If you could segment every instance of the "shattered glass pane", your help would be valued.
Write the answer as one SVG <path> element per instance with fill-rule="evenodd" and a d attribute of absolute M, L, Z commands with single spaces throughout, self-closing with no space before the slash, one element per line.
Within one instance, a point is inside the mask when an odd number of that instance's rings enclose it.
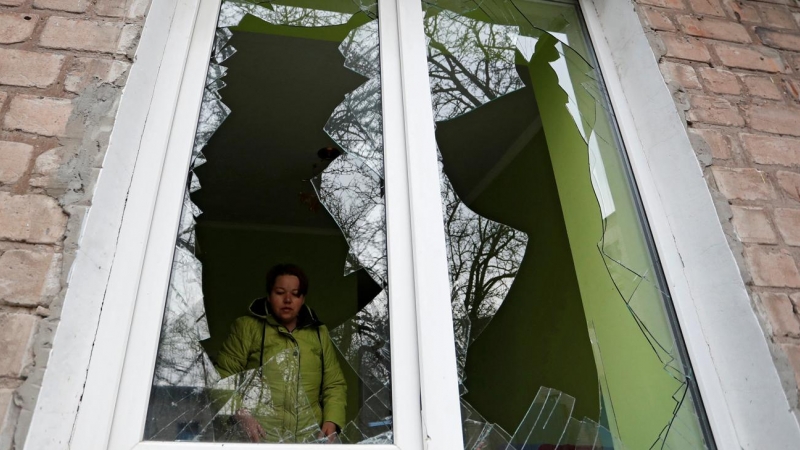
<path fill-rule="evenodd" d="M 504 188 L 527 193 L 525 184 L 547 185 L 542 180 L 503 179 L 512 161 L 531 157 L 526 154 L 545 147 L 552 169 L 569 245 L 561 251 L 571 253 L 585 318 L 583 335 L 595 358 L 587 360 L 596 368 L 600 391 L 600 415 L 595 420 L 571 418 L 577 400 L 558 390 L 542 388 L 529 401 L 528 413 L 518 419 L 518 430 L 511 436 L 465 401 L 474 396 L 462 388 L 462 416 L 465 448 L 622 448 L 622 442 L 632 448 L 713 448 L 705 417 L 698 409 L 698 392 L 646 226 L 614 123 L 614 117 L 578 13 L 573 5 L 533 0 L 423 0 L 430 86 L 439 147 L 441 195 L 448 251 L 455 344 L 461 385 L 469 389 L 471 372 L 481 373 L 481 383 L 490 382 L 481 362 L 467 358 L 479 335 L 504 308 L 508 298 L 548 305 L 549 299 L 525 296 L 518 282 L 532 290 L 529 280 L 538 277 L 533 272 L 520 279 L 525 267 L 542 266 L 534 261 L 550 244 L 516 226 L 520 210 L 540 204 L 540 200 L 522 195 L 510 200 L 494 194 L 481 202 L 483 192 Z M 503 133 L 519 133 L 524 107 L 534 132 L 520 134 L 521 144 L 498 148 Z M 492 358 L 512 352 L 494 330 L 485 345 L 496 348 Z M 469 159 L 482 162 L 483 173 L 468 175 Z M 545 358 L 569 358 L 569 354 L 554 355 L 555 344 Z M 490 158 L 487 153 L 505 151 L 511 156 Z M 484 398 L 483 405 L 502 410 Z M 548 330 L 536 330 L 543 340 Z M 544 358 L 539 370 L 549 370 Z"/>
<path fill-rule="evenodd" d="M 379 38 L 375 3 L 358 5 L 349 0 L 326 2 L 317 8 L 307 1 L 266 1 L 224 0 L 221 7 L 191 158 L 167 298 L 144 438 L 148 440 L 172 441 L 389 444 L 393 443 L 384 191 Z M 321 385 L 309 388 L 303 381 L 307 375 L 300 361 L 304 351 L 300 346 L 278 351 L 268 358 L 262 334 L 261 348 L 251 349 L 261 360 L 242 362 L 242 370 L 227 377 L 214 352 L 207 352 L 212 332 L 204 298 L 204 275 L 199 250 L 197 218 L 202 212 L 192 199 L 206 191 L 212 180 L 202 183 L 196 169 L 207 162 L 203 150 L 213 150 L 211 163 L 221 163 L 226 156 L 212 139 L 229 116 L 248 112 L 231 110 L 223 101 L 221 90 L 231 83 L 240 83 L 240 75 L 222 64 L 233 65 L 235 31 L 247 17 L 266 26 L 289 27 L 302 30 L 349 27 L 337 50 L 347 80 L 359 80 L 339 105 L 325 111 L 328 117 L 317 125 L 328 146 L 338 151 L 332 158 L 322 157 L 312 168 L 312 176 L 303 179 L 308 191 L 299 195 L 308 212 L 324 214 L 348 245 L 347 257 L 338 262 L 344 269 L 342 276 L 364 277 L 376 288 L 363 303 L 359 291 L 359 311 L 352 317 L 327 332 L 339 355 L 322 354 Z M 348 363 L 358 382 L 348 388 L 357 392 L 358 403 L 326 438 L 322 432 L 323 409 L 327 412 L 325 382 L 329 357 Z"/>

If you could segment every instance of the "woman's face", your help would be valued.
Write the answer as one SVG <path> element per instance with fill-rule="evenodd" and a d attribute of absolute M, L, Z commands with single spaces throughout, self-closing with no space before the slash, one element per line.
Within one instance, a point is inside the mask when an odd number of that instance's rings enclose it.
<path fill-rule="evenodd" d="M 304 295 L 299 294 L 300 283 L 298 278 L 293 275 L 281 275 L 276 278 L 273 288 L 269 294 L 269 302 L 273 312 L 278 321 L 285 326 L 293 329 L 296 324 L 300 309 L 304 303 Z"/>

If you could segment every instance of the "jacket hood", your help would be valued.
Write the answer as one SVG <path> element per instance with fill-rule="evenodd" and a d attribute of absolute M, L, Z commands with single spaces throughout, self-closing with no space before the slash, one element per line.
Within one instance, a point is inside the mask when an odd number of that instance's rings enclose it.
<path fill-rule="evenodd" d="M 254 300 L 249 307 L 249 314 L 268 321 L 271 325 L 278 326 L 279 324 L 272 312 L 272 310 L 267 300 L 267 297 L 262 297 Z M 314 326 L 318 327 L 324 324 L 319 319 L 316 314 L 308 305 L 304 304 L 301 308 L 298 317 L 297 328 L 304 328 L 310 326 Z"/>

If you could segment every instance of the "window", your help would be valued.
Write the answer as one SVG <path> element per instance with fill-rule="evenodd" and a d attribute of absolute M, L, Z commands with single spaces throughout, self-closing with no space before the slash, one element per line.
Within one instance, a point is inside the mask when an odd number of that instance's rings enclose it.
<path fill-rule="evenodd" d="M 337 354 L 348 384 L 348 410 L 336 438 L 344 443 L 386 444 L 421 449 L 423 432 L 440 446 L 475 449 L 492 447 L 695 448 L 714 447 L 690 364 L 603 84 L 576 4 L 534 1 L 356 3 L 300 1 L 195 3 L 186 0 L 176 12 L 197 15 L 181 32 L 191 35 L 186 71 L 172 92 L 177 102 L 165 154 L 154 167 L 155 212 L 142 235 L 146 246 L 131 313 L 130 335 L 118 333 L 117 342 L 128 342 L 118 393 L 115 374 L 106 392 L 115 399 L 108 430 L 93 438 L 114 448 L 172 448 L 179 441 L 242 442 L 248 438 L 236 420 L 239 409 L 271 408 L 270 399 L 286 397 L 265 372 L 302 380 L 298 366 L 285 363 L 298 354 L 279 352 L 238 374 L 223 379 L 214 367 L 216 354 L 250 287 L 272 260 L 301 260 L 327 296 L 314 306 L 325 313 Z M 270 442 L 312 443 L 320 433 L 317 400 L 297 391 L 291 401 L 292 429 L 269 438 Z"/>

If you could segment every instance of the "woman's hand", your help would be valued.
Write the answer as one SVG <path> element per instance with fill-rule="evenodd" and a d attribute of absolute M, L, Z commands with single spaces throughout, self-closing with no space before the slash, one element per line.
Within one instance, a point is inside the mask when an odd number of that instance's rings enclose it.
<path fill-rule="evenodd" d="M 266 433 L 257 420 L 251 414 L 247 409 L 240 409 L 234 416 L 242 426 L 251 442 L 257 443 L 260 442 L 262 437 L 266 439 L 267 437 Z"/>
<path fill-rule="evenodd" d="M 337 429 L 337 425 L 333 422 L 327 421 L 322 424 L 320 435 L 319 438 L 328 437 L 328 443 L 333 443 L 336 437 Z"/>

